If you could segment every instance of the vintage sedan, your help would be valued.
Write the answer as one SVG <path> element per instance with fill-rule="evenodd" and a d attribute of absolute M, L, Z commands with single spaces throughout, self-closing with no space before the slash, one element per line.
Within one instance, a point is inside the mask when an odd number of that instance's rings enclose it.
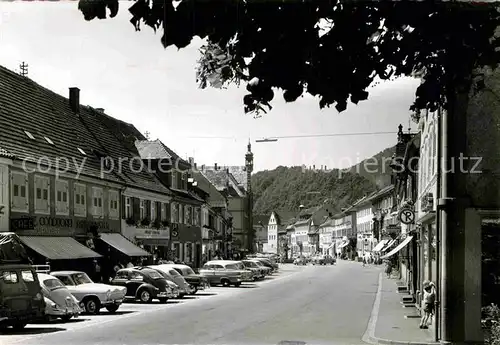
<path fill-rule="evenodd" d="M 116 286 L 121 286 L 126 288 L 126 299 L 139 300 L 145 303 L 151 303 L 154 298 L 165 304 L 172 293 L 166 278 L 157 271 L 151 268 L 145 267 L 136 267 L 130 268 L 120 269 L 110 283 Z"/>
<path fill-rule="evenodd" d="M 66 286 L 57 278 L 48 274 L 41 273 L 37 273 L 38 278 L 46 304 L 45 315 L 47 320 L 58 318 L 64 321 L 68 321 L 73 317 L 77 317 L 83 311 L 79 306 L 79 301 L 74 297 Z"/>
<path fill-rule="evenodd" d="M 51 272 L 51 275 L 56 277 L 68 288 L 72 295 L 77 298 L 85 312 L 91 314 L 99 314 L 102 308 L 106 308 L 108 312 L 113 313 L 117 311 L 119 307 L 123 302 L 126 292 L 126 288 L 107 284 L 95 283 L 90 279 L 86 273 L 78 271 L 59 271 L 55 272 Z"/>
<path fill-rule="evenodd" d="M 252 259 L 248 260 L 251 261 L 255 263 L 264 273 L 265 276 L 272 274 L 273 269 L 265 265 L 260 261 L 256 259 Z"/>
<path fill-rule="evenodd" d="M 176 270 L 180 274 L 182 275 L 185 280 L 190 286 L 192 290 L 191 295 L 193 295 L 200 290 L 204 290 L 209 287 L 209 283 L 207 279 L 201 275 L 195 273 L 192 268 L 187 265 L 179 264 L 170 264 L 169 266 Z"/>
<path fill-rule="evenodd" d="M 180 294 L 179 293 L 179 298 L 183 298 L 185 295 L 192 294 L 194 290 L 191 286 L 182 275 L 171 266 L 171 264 L 161 264 L 148 267 L 161 271 L 169 276 L 171 281 L 178 285 Z"/>
<path fill-rule="evenodd" d="M 219 260 L 214 260 L 206 263 L 200 270 L 200 275 L 206 277 L 211 285 L 222 285 L 226 287 L 232 285 L 236 287 L 240 286 L 242 282 L 249 282 L 253 281 L 253 276 L 252 272 L 246 269 L 241 261 Z"/>
<path fill-rule="evenodd" d="M 254 280 L 259 280 L 264 278 L 266 274 L 266 273 L 255 261 L 249 260 L 242 260 L 242 262 L 246 269 L 252 271 Z"/>
<path fill-rule="evenodd" d="M 330 264 L 331 265 L 335 264 L 336 260 L 335 258 L 329 255 L 316 255 L 318 256 L 313 257 L 312 261 L 313 265 L 326 265 Z"/>

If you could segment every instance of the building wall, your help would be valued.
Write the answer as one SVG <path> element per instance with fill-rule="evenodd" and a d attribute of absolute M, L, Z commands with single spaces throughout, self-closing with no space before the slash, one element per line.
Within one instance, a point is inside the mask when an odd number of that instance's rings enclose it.
<path fill-rule="evenodd" d="M 9 181 L 10 183 L 9 175 L 9 166 L 11 163 L 11 161 L 6 159 L 0 158 L 0 231 L 9 231 L 10 209 Z"/>
<path fill-rule="evenodd" d="M 333 242 L 332 238 L 334 229 L 334 226 L 332 226 L 328 225 L 319 229 L 319 235 L 320 249 L 323 253 L 324 254 L 332 254 L 334 247 L 330 248 L 330 247 Z"/>
<path fill-rule="evenodd" d="M 245 198 L 234 198 L 228 198 L 228 210 L 233 217 L 233 240 L 238 239 L 241 243 L 241 248 L 246 248 L 248 244 L 247 245 L 247 241 L 248 215 L 247 214 Z"/>
<path fill-rule="evenodd" d="M 85 235 L 91 226 L 97 226 L 99 232 L 120 232 L 120 193 L 119 186 L 109 187 L 102 180 L 82 179 L 76 180 L 69 175 L 60 177 L 56 181 L 56 176 L 50 174 L 32 173 L 27 173 L 21 169 L 14 167 L 10 169 L 10 231 L 14 231 L 21 235 L 45 235 L 49 236 L 60 235 L 66 236 Z M 78 207 L 77 201 L 80 195 L 84 196 L 85 206 L 80 208 L 81 214 L 77 213 Z M 38 199 L 37 204 L 46 206 L 45 210 L 37 209 L 34 201 Z M 99 200 L 95 209 L 99 211 L 94 213 L 94 200 Z M 45 179 L 49 184 L 38 184 Z M 22 195 L 26 195 L 27 202 L 23 201 Z M 95 191 L 102 191 L 101 195 L 94 194 Z M 110 212 L 112 199 L 114 211 Z M 62 202 L 66 193 L 66 202 Z M 57 202 L 60 195 L 61 201 Z"/>
<path fill-rule="evenodd" d="M 357 240 L 357 247 L 358 255 L 362 257 L 363 253 L 370 252 L 373 248 L 373 213 L 371 204 L 368 204 L 361 207 L 356 212 L 356 218 Z"/>

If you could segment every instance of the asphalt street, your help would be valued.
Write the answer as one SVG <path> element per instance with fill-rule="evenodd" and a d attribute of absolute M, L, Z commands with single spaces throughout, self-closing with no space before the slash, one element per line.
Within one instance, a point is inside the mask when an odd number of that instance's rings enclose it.
<path fill-rule="evenodd" d="M 68 344 L 75 345 L 104 344 L 108 345 L 167 344 L 310 344 L 356 345 L 364 344 L 361 339 L 367 327 L 377 290 L 379 269 L 370 266 L 364 267 L 359 263 L 340 261 L 336 266 L 310 266 L 304 267 L 286 266 L 281 274 L 262 282 L 245 284 L 238 288 L 215 287 L 180 302 L 171 301 L 167 304 L 152 304 L 126 303 L 120 309 L 118 315 L 111 315 L 105 312 L 95 316 L 83 316 L 74 322 L 40 325 L 28 325 L 22 333 L 0 335 L 0 344 L 5 345 L 17 344 L 22 345 Z"/>

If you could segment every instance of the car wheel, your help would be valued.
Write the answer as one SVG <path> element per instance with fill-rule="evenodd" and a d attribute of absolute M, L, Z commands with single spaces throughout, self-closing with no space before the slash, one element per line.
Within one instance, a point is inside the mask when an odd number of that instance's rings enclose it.
<path fill-rule="evenodd" d="M 148 303 L 152 302 L 152 297 L 150 292 L 146 289 L 143 289 L 139 291 L 138 295 L 141 302 Z"/>
<path fill-rule="evenodd" d="M 17 322 L 12 325 L 13 330 L 18 331 L 22 330 L 26 327 L 27 323 L 23 322 Z"/>
<path fill-rule="evenodd" d="M 68 322 L 72 317 L 72 315 L 65 315 L 59 318 L 64 322 Z"/>
<path fill-rule="evenodd" d="M 169 298 L 159 298 L 160 303 L 167 303 L 168 299 Z"/>
<path fill-rule="evenodd" d="M 118 310 L 119 306 L 120 305 L 116 305 L 114 304 L 112 305 L 106 306 L 107 311 L 111 313 L 115 313 Z"/>
<path fill-rule="evenodd" d="M 238 282 L 234 284 L 235 287 L 239 287 L 242 285 L 240 284 L 242 283 Z"/>
<path fill-rule="evenodd" d="M 227 279 L 222 279 L 221 282 L 222 286 L 227 287 L 231 286 L 230 285 L 230 281 Z"/>
<path fill-rule="evenodd" d="M 194 289 L 192 293 L 191 294 L 191 295 L 195 295 L 197 293 L 198 289 L 198 288 L 193 286 L 193 290 Z"/>
<path fill-rule="evenodd" d="M 84 308 L 86 313 L 91 314 L 99 314 L 100 310 L 100 301 L 95 297 L 90 297 L 86 299 L 85 299 L 83 303 L 84 303 Z"/>

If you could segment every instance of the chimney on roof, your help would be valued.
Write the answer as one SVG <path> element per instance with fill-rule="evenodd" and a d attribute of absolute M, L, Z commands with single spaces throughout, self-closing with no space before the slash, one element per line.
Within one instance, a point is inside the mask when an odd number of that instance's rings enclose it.
<path fill-rule="evenodd" d="M 217 170 L 218 168 L 217 163 L 215 163 L 214 166 L 214 170 Z"/>
<path fill-rule="evenodd" d="M 105 109 L 103 108 L 95 108 L 96 111 L 100 113 L 104 113 Z"/>
<path fill-rule="evenodd" d="M 205 166 L 204 163 L 201 167 L 201 170 L 204 171 L 205 170 Z"/>
<path fill-rule="evenodd" d="M 80 103 L 80 89 L 76 87 L 70 87 L 69 90 L 69 103 L 70 107 L 73 112 L 78 114 L 79 113 Z"/>

